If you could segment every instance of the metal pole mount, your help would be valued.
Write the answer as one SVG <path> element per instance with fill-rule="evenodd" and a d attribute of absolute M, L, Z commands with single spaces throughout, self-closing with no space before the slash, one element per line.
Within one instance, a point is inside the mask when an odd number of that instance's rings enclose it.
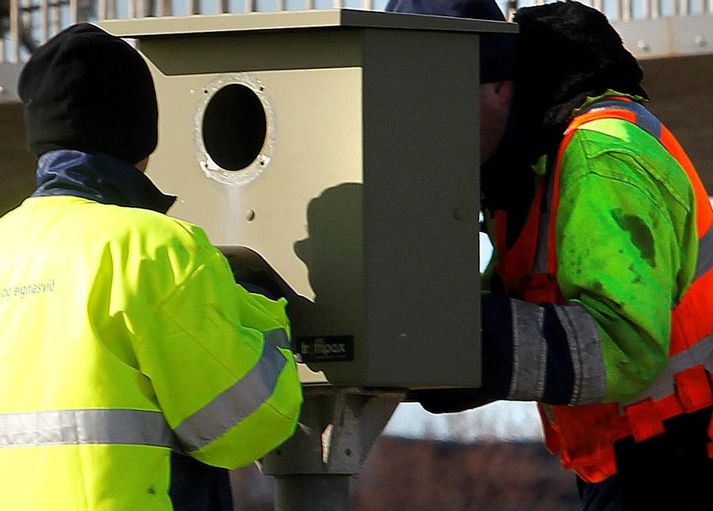
<path fill-rule="evenodd" d="M 304 402 L 298 430 L 291 439 L 263 459 L 261 468 L 264 474 L 274 477 L 276 482 L 275 511 L 348 511 L 350 507 L 350 485 L 352 478 L 358 474 L 372 446 L 385 427 L 397 406 L 405 396 L 405 392 L 323 386 L 306 386 L 304 392 Z"/>

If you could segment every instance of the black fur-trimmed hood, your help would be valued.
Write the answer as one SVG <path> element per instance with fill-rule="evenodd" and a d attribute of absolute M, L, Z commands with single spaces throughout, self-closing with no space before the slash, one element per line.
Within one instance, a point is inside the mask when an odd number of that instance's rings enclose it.
<path fill-rule="evenodd" d="M 535 177 L 530 166 L 541 156 L 548 155 L 552 161 L 575 109 L 583 105 L 587 97 L 598 97 L 611 89 L 623 94 L 648 98 L 640 84 L 643 74 L 635 58 L 624 48 L 621 38 L 601 12 L 573 1 L 566 1 L 519 9 L 514 19 L 519 25 L 515 86 L 515 93 L 506 132 L 495 154 L 481 169 L 481 188 L 484 207 L 491 211 L 502 209 L 510 211 L 508 237 L 513 240 L 522 226 L 534 193 Z"/>
<path fill-rule="evenodd" d="M 611 89 L 634 96 L 648 97 L 641 85 L 643 74 L 635 58 L 624 48 L 621 38 L 601 12 L 573 1 L 567 1 L 520 9 L 513 20 L 519 24 L 518 72 L 516 84 L 520 114 L 527 133 L 540 133 L 530 148 L 530 157 L 536 157 L 551 150 L 551 144 L 558 142 L 571 117 L 572 111 L 583 103 L 588 96 L 596 97 Z"/>

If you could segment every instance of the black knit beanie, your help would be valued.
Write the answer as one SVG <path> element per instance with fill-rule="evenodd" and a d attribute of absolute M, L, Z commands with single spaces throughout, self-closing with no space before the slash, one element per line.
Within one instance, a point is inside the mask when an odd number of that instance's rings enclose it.
<path fill-rule="evenodd" d="M 151 154 L 156 149 L 158 112 L 154 85 L 148 67 L 139 53 L 123 40 L 107 33 L 94 25 L 84 23 L 72 26 L 61 32 L 35 51 L 24 67 L 19 78 L 18 91 L 24 107 L 28 149 L 38 157 L 47 152 L 59 149 L 71 149 L 104 153 L 134 165 Z"/>
<path fill-rule="evenodd" d="M 385 10 L 391 12 L 457 17 L 497 21 L 506 21 L 502 12 L 494 0 L 390 0 Z M 514 34 L 488 34 L 481 36 L 480 53 L 480 82 L 485 83 L 503 80 L 512 80 L 515 76 L 515 60 L 516 38 Z"/>

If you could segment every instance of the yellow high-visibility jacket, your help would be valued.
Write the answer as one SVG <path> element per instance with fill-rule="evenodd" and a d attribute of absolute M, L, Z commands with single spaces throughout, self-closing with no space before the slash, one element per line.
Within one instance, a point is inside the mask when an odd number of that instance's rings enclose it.
<path fill-rule="evenodd" d="M 291 351 L 276 346 L 288 339 L 289 329 L 283 300 L 275 301 L 250 293 L 235 283 L 227 261 L 197 227 L 150 210 L 105 204 L 79 197 L 53 193 L 29 199 L 0 220 L 0 507 L 3 511 L 172 510 L 169 494 L 171 449 L 180 450 L 209 465 L 231 468 L 249 464 L 283 442 L 294 432 L 301 404 L 301 391 Z"/>

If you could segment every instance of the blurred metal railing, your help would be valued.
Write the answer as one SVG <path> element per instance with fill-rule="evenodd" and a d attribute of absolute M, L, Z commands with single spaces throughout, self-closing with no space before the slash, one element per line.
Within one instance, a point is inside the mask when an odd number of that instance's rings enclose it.
<path fill-rule="evenodd" d="M 341 7 L 374 10 L 383 10 L 387 0 L 0 0 L 0 63 L 16 63 L 24 61 L 34 48 L 62 29 L 74 23 L 85 21 L 95 22 L 106 19 L 231 13 L 236 12 L 247 12 L 320 9 Z M 598 9 L 613 21 L 624 22 L 639 20 L 653 20 L 665 17 L 681 17 L 713 13 L 713 0 L 580 0 L 586 4 Z M 518 7 L 542 4 L 553 0 L 498 0 L 503 10 L 511 13 Z"/>
<path fill-rule="evenodd" d="M 382 10 L 388 0 L 0 0 L 0 63 L 16 63 L 24 61 L 37 45 L 41 44 L 62 29 L 74 23 L 86 21 L 95 22 L 107 19 L 169 16 L 293 10 L 305 10 L 348 7 L 346 8 L 375 9 Z"/>
<path fill-rule="evenodd" d="M 579 0 L 585 4 L 604 12 L 612 20 L 625 22 L 635 20 L 657 19 L 663 17 L 670 17 L 696 15 L 713 13 L 713 0 Z M 550 0 L 525 0 L 517 2 L 519 7 L 544 4 Z"/>

